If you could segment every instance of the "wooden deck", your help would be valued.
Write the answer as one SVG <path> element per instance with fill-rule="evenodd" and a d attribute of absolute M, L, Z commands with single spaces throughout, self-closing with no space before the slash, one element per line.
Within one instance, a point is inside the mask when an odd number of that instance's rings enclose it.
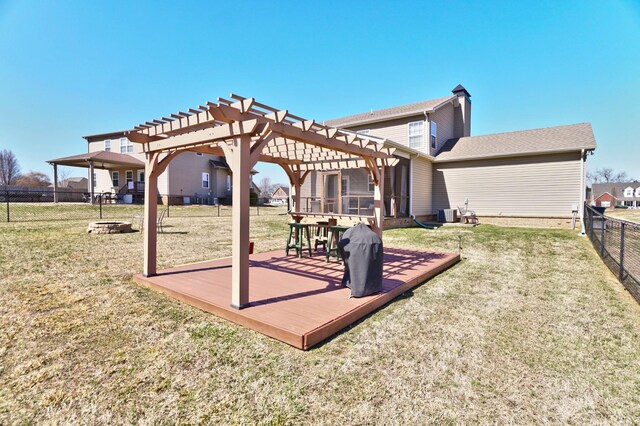
<path fill-rule="evenodd" d="M 392 300 L 402 293 L 420 284 L 458 262 L 460 256 L 456 254 L 385 248 L 383 292 L 363 298 L 349 298 L 350 290 L 341 286 L 343 266 L 335 261 L 325 263 L 323 254 L 299 259 L 292 255 L 286 257 L 283 250 L 250 255 L 250 306 L 240 310 L 231 308 L 231 257 L 181 266 L 161 271 L 154 277 L 134 276 L 138 283 L 167 294 L 186 303 L 304 350 L 308 349 Z"/>

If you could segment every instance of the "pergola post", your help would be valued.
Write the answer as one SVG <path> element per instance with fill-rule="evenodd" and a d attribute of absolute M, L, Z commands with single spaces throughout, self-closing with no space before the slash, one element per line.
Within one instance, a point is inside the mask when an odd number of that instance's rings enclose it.
<path fill-rule="evenodd" d="M 231 306 L 236 309 L 240 309 L 249 304 L 249 246 L 250 242 L 249 221 L 249 192 L 251 161 L 251 137 L 244 136 L 233 138 L 233 148 L 227 152 L 232 156 L 226 160 L 231 165 L 232 173 L 232 297 Z"/>
<path fill-rule="evenodd" d="M 147 277 L 156 275 L 157 261 L 157 187 L 158 176 L 154 171 L 157 164 L 158 155 L 147 153 L 145 163 L 145 181 L 144 216 L 144 258 L 143 275 Z"/>
<path fill-rule="evenodd" d="M 53 197 L 54 203 L 58 203 L 58 181 L 57 164 L 53 162 L 53 178 L 54 192 Z"/>
<path fill-rule="evenodd" d="M 384 207 L 384 174 L 385 168 L 383 164 L 380 168 L 375 167 L 378 173 L 377 180 L 375 183 L 374 194 L 374 231 L 382 238 L 382 234 L 384 225 L 384 219 L 383 215 Z M 375 180 L 375 174 L 374 176 L 374 182 Z"/>
<path fill-rule="evenodd" d="M 92 161 L 89 161 L 89 190 L 91 197 L 91 202 L 93 205 L 94 201 L 94 189 L 95 185 L 94 178 L 94 165 Z"/>

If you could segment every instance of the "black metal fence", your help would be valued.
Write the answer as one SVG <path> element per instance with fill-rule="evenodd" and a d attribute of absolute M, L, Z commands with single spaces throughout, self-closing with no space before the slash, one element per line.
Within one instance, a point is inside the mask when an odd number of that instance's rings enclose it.
<path fill-rule="evenodd" d="M 640 304 L 640 225 L 638 224 L 605 216 L 589 206 L 585 205 L 585 223 L 586 233 L 598 253 L 608 267 L 636 300 Z"/>
<path fill-rule="evenodd" d="M 44 188 L 40 191 L 26 190 L 0 190 L 0 223 L 15 222 L 70 220 L 130 219 L 138 213 L 143 213 L 143 198 L 129 199 L 125 197 L 118 197 L 108 193 L 92 195 L 84 192 L 60 191 L 54 195 L 52 188 Z M 220 203 L 223 201 L 231 202 L 230 199 L 220 200 L 209 197 L 189 197 L 166 195 L 159 195 L 158 200 L 159 211 L 166 209 L 166 217 L 230 217 L 232 213 L 232 206 Z M 250 214 L 254 216 L 283 214 L 283 208 L 256 205 L 250 207 Z"/>

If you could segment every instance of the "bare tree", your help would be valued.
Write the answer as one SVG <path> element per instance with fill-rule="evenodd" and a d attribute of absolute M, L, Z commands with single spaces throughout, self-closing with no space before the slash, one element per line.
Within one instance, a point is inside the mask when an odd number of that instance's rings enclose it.
<path fill-rule="evenodd" d="M 44 173 L 40 172 L 33 171 L 29 171 L 29 172 L 20 176 L 16 181 L 15 185 L 28 186 L 49 186 L 51 183 L 49 176 Z"/>
<path fill-rule="evenodd" d="M 20 167 L 16 158 L 14 154 L 11 150 L 4 149 L 0 151 L 0 185 L 5 186 L 10 185 L 14 185 L 16 181 L 20 175 Z"/>
<path fill-rule="evenodd" d="M 631 180 L 628 176 L 626 172 L 616 172 L 611 168 L 601 168 L 591 172 L 587 173 L 587 179 L 590 184 L 597 183 L 606 183 L 625 182 Z"/>
<path fill-rule="evenodd" d="M 261 190 L 261 197 L 265 197 L 269 198 L 273 195 L 274 186 L 271 181 L 270 177 L 264 176 L 260 181 L 259 186 Z"/>
<path fill-rule="evenodd" d="M 57 182 L 60 187 L 71 175 L 71 170 L 68 168 L 58 168 L 57 172 L 58 182 Z"/>

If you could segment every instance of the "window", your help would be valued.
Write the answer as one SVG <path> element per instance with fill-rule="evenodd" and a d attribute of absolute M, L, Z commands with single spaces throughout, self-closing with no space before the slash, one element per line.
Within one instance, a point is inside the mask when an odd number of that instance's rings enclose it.
<path fill-rule="evenodd" d="M 92 187 L 95 188 L 96 188 L 97 184 L 96 179 L 97 179 L 97 175 L 94 171 L 92 178 Z"/>
<path fill-rule="evenodd" d="M 611 202 L 609 201 L 601 201 L 601 207 L 609 208 L 611 206 Z"/>
<path fill-rule="evenodd" d="M 624 205 L 628 207 L 633 207 L 633 203 L 635 202 L 632 201 L 624 201 Z"/>
<path fill-rule="evenodd" d="M 368 191 L 370 192 L 374 192 L 375 188 L 375 183 L 373 178 L 370 173 L 369 175 L 368 173 Z"/>
<path fill-rule="evenodd" d="M 350 183 L 350 181 L 349 176 L 342 176 L 341 179 L 341 192 L 342 196 L 349 195 Z"/>
<path fill-rule="evenodd" d="M 365 129 L 361 130 L 359 130 L 355 133 L 359 134 L 364 135 L 369 135 L 370 133 L 370 129 Z"/>
<path fill-rule="evenodd" d="M 409 137 L 409 147 L 414 148 L 422 148 L 424 145 L 424 121 L 418 121 L 416 122 L 412 122 L 408 124 L 409 128 L 408 127 Z"/>
<path fill-rule="evenodd" d="M 629 187 L 627 187 L 624 191 L 624 197 L 633 197 L 633 188 Z"/>
<path fill-rule="evenodd" d="M 438 149 L 437 148 L 437 123 L 432 121 L 431 124 L 431 133 L 430 140 L 431 148 L 434 150 Z"/>
<path fill-rule="evenodd" d="M 194 154 L 199 157 L 203 157 L 203 153 L 197 152 Z"/>
<path fill-rule="evenodd" d="M 104 139 L 104 151 L 109 152 L 111 151 L 111 141 L 110 139 L 106 139 L 105 141 Z"/>
<path fill-rule="evenodd" d="M 231 177 L 232 176 L 228 175 L 226 177 L 226 191 L 229 192 L 231 191 Z"/>
<path fill-rule="evenodd" d="M 112 186 L 115 187 L 119 187 L 119 171 L 112 171 Z"/>
<path fill-rule="evenodd" d="M 120 141 L 120 153 L 132 153 L 133 151 L 133 143 L 126 138 L 121 138 Z"/>
<path fill-rule="evenodd" d="M 127 170 L 125 173 L 125 179 L 126 183 L 134 182 L 133 181 L 133 171 L 131 170 Z"/>
<path fill-rule="evenodd" d="M 640 187 L 638 187 L 637 189 L 636 187 L 635 193 L 635 197 L 640 197 Z"/>
<path fill-rule="evenodd" d="M 202 188 L 209 188 L 209 173 L 202 173 Z"/>

